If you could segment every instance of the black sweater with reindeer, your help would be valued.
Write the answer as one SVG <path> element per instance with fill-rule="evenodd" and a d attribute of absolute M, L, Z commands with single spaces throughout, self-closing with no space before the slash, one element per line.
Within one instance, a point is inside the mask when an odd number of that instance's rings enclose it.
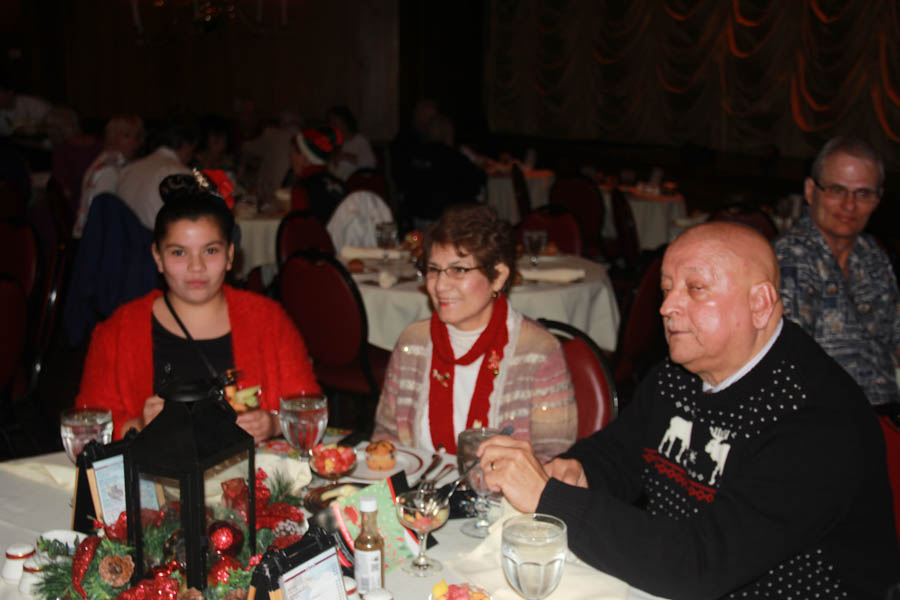
<path fill-rule="evenodd" d="M 576 488 L 551 478 L 541 497 L 538 511 L 555 515 L 567 522 L 570 549 L 584 561 L 647 592 L 672 599 L 737 598 L 882 598 L 889 585 L 900 580 L 900 561 L 881 429 L 859 386 L 798 326 L 786 321 L 778 339 L 756 366 L 731 386 L 716 393 L 703 393 L 701 379 L 666 359 L 641 384 L 632 403 L 608 427 L 577 444 L 563 456 L 581 461 L 590 489 Z"/>

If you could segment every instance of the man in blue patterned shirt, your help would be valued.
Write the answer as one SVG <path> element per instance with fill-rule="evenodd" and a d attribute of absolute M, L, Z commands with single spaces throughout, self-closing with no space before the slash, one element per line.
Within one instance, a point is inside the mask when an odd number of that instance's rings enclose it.
<path fill-rule="evenodd" d="M 884 163 L 872 147 L 859 139 L 838 137 L 827 142 L 818 155 L 803 187 L 809 210 L 791 230 L 774 243 L 780 266 L 784 315 L 804 328 L 862 387 L 870 403 L 877 406 L 900 402 L 895 371 L 895 359 L 900 358 L 900 304 L 897 284 L 889 260 L 873 238 L 861 233 L 883 195 Z"/>

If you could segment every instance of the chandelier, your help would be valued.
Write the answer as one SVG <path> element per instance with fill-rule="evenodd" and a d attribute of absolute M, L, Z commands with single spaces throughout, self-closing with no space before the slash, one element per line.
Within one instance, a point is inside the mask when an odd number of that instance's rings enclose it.
<path fill-rule="evenodd" d="M 283 29 L 287 29 L 287 8 L 288 0 L 243 0 L 130 0 L 133 23 L 139 43 L 145 43 L 154 39 L 170 39 L 173 35 L 186 30 L 190 33 L 208 33 L 227 23 L 238 23 L 248 28 L 256 35 L 263 36 L 272 28 L 265 23 L 264 4 L 278 4 L 277 26 Z M 147 31 L 143 19 L 153 11 L 164 12 L 163 20 L 167 31 L 163 34 L 154 35 Z"/>

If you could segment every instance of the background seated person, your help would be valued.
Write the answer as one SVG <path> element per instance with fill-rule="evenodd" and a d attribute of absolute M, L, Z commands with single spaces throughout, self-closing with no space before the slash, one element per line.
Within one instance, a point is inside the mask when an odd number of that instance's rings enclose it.
<path fill-rule="evenodd" d="M 330 127 L 319 129 L 306 129 L 297 134 L 291 139 L 290 152 L 292 174 L 296 177 L 292 194 L 292 210 L 309 210 L 324 226 L 328 223 L 334 211 L 346 194 L 343 182 L 327 171 L 327 162 L 342 140 L 339 133 Z"/>
<path fill-rule="evenodd" d="M 803 327 L 862 387 L 870 403 L 884 410 L 891 404 L 895 413 L 900 412 L 900 396 L 895 375 L 895 359 L 900 358 L 900 295 L 890 260 L 873 237 L 862 233 L 872 213 L 879 205 L 883 190 L 884 168 L 881 158 L 871 146 L 859 139 L 838 137 L 827 142 L 815 160 L 809 177 L 805 179 L 804 194 L 809 209 L 791 230 L 774 242 L 780 267 L 785 316 Z"/>
<path fill-rule="evenodd" d="M 280 434 L 279 420 L 275 414 L 281 395 L 304 391 L 319 391 L 303 340 L 288 317 L 277 303 L 258 295 L 224 286 L 225 275 L 232 265 L 234 253 L 232 234 L 235 221 L 220 197 L 199 187 L 193 175 L 168 177 L 160 187 L 165 202 L 156 219 L 152 254 L 166 284 L 166 292 L 155 291 L 123 306 L 94 330 L 86 361 L 77 406 L 103 406 L 112 410 L 116 439 L 132 427 L 140 430 L 162 410 L 163 402 L 158 392 L 174 380 L 210 379 L 210 374 L 196 348 L 185 336 L 171 310 L 176 313 L 218 373 L 235 367 L 244 373 L 238 384 L 243 387 L 262 386 L 261 409 L 242 412 L 236 422 L 258 441 Z"/>
<path fill-rule="evenodd" d="M 331 154 L 329 158 L 329 172 L 339 179 L 346 182 L 355 171 L 361 168 L 374 168 L 378 165 L 375 155 L 369 140 L 359 132 L 356 119 L 352 112 L 345 106 L 334 106 L 328 110 L 327 117 L 329 125 L 340 134 L 342 141 L 338 150 Z"/>
<path fill-rule="evenodd" d="M 459 431 L 485 425 L 493 428 L 514 427 L 513 438 L 531 441 L 539 457 L 549 458 L 570 447 L 576 436 L 577 412 L 571 380 L 559 343 L 553 335 L 509 306 L 506 296 L 515 273 L 516 251 L 511 227 L 486 206 L 460 205 L 451 208 L 424 234 L 426 285 L 433 309 L 432 318 L 409 325 L 400 336 L 392 354 L 376 414 L 374 439 L 391 439 L 402 444 L 432 450 L 441 446 L 454 455 Z"/>
<path fill-rule="evenodd" d="M 859 386 L 801 328 L 782 318 L 776 259 L 763 236 L 742 225 L 718 223 L 690 228 L 671 244 L 664 257 L 661 280 L 664 298 L 661 308 L 670 355 L 641 384 L 632 403 L 606 428 L 581 441 L 562 457 L 541 466 L 526 443 L 498 436 L 479 447 L 488 485 L 502 492 L 517 509 L 552 514 L 568 523 L 569 547 L 586 562 L 648 592 L 669 598 L 881 598 L 900 573 L 900 560 L 885 461 L 885 448 L 879 425 Z"/>

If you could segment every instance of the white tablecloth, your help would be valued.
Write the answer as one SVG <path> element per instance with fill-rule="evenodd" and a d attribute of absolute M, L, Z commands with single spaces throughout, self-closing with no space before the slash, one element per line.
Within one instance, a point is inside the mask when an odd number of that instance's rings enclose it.
<path fill-rule="evenodd" d="M 33 544 L 40 533 L 52 529 L 70 529 L 71 503 L 75 471 L 63 452 L 15 461 L 0 463 L 0 540 L 4 549 L 15 542 Z M 459 531 L 463 521 L 453 520 L 434 533 L 439 544 L 428 550 L 428 554 L 444 563 L 444 568 L 440 573 L 424 578 L 417 578 L 406 575 L 398 567 L 386 576 L 385 585 L 397 600 L 423 600 L 427 598 L 432 586 L 443 578 L 449 583 L 460 583 L 468 580 L 452 567 L 457 564 L 468 573 L 467 565 L 486 548 L 479 546 L 480 541 L 466 536 Z M 585 589 L 574 595 L 566 592 L 566 571 L 559 587 L 547 600 L 579 600 L 584 597 L 608 600 L 643 597 L 630 590 L 626 584 L 604 573 L 586 567 L 592 574 L 589 596 L 584 596 Z M 0 580 L 0 600 L 21 600 L 26 598 L 15 586 Z M 509 588 L 504 588 L 502 583 L 494 596 L 495 600 L 511 600 L 519 597 Z M 446 457 L 445 462 L 455 462 L 455 457 Z"/>
<path fill-rule="evenodd" d="M 584 269 L 586 274 L 583 280 L 571 284 L 529 283 L 513 287 L 509 299 L 513 308 L 532 318 L 546 318 L 566 323 L 585 331 L 602 349 L 615 351 L 620 316 L 611 284 L 602 265 L 580 257 L 562 256 L 542 259 L 541 268 L 563 267 Z M 371 278 L 364 282 L 357 281 L 365 306 L 368 322 L 368 341 L 376 346 L 391 350 L 405 327 L 415 321 L 429 318 L 432 310 L 424 288 L 424 282 L 412 281 L 402 283 L 390 288 L 382 288 Z"/>
<path fill-rule="evenodd" d="M 686 217 L 686 205 L 682 195 L 668 196 L 641 194 L 632 189 L 623 189 L 632 211 L 641 249 L 652 250 L 671 241 L 680 230 L 674 223 L 676 219 Z M 603 230 L 603 236 L 610 238 L 617 237 L 612 215 L 611 198 L 609 190 L 602 190 L 606 209 L 606 217 Z"/>
<path fill-rule="evenodd" d="M 283 215 L 272 216 L 256 216 L 249 218 L 237 218 L 236 223 L 241 227 L 241 240 L 234 267 L 235 275 L 240 279 L 244 278 L 254 267 L 268 265 L 276 265 L 277 261 L 276 252 L 276 243 L 277 231 Z"/>
<path fill-rule="evenodd" d="M 486 188 L 486 203 L 494 208 L 501 219 L 505 219 L 514 224 L 521 221 L 510 174 L 493 174 L 488 176 Z M 532 210 L 549 203 L 549 192 L 554 180 L 554 172 L 547 170 L 524 171 L 529 193 Z"/>

